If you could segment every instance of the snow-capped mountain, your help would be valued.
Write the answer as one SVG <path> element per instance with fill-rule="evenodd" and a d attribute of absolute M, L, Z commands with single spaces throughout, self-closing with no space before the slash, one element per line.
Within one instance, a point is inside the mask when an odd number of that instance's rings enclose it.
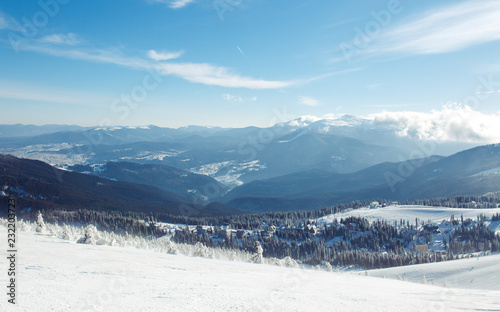
<path fill-rule="evenodd" d="M 0 137 L 0 153 L 43 161 L 62 168 L 78 165 L 102 164 L 111 161 L 124 161 L 145 164 L 159 164 L 208 175 L 230 188 L 238 186 L 255 180 L 266 179 L 292 173 L 318 169 L 338 173 L 350 173 L 387 161 L 392 162 L 408 160 L 417 157 L 426 157 L 436 154 L 448 154 L 470 147 L 470 144 L 433 142 L 425 142 L 399 135 L 398 129 L 378 123 L 374 123 L 372 119 L 345 115 L 330 115 L 324 117 L 304 116 L 266 128 L 251 127 L 241 128 L 230 128 L 189 126 L 176 129 L 153 126 L 131 127 L 99 127 L 90 129 L 54 128 L 59 132 L 47 133 L 34 136 L 12 137 Z M 30 133 L 32 127 L 27 126 L 25 133 Z"/>
<path fill-rule="evenodd" d="M 353 127 L 358 126 L 365 122 L 370 122 L 370 119 L 358 117 L 350 115 L 328 115 L 324 117 L 319 117 L 308 115 L 304 116 L 301 116 L 295 119 L 285 122 L 281 122 L 275 125 L 275 127 L 281 127 L 302 128 L 306 127 L 319 128 L 322 126 L 326 127 L 330 126 L 333 127 Z M 323 128 L 324 133 L 331 129 Z"/>

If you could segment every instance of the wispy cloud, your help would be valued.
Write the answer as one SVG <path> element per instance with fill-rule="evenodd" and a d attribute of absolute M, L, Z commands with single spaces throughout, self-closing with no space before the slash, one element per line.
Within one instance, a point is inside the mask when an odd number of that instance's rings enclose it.
<path fill-rule="evenodd" d="M 299 103 L 303 105 L 315 107 L 316 106 L 318 106 L 322 104 L 317 100 L 311 97 L 303 96 L 299 96 Z"/>
<path fill-rule="evenodd" d="M 112 64 L 139 69 L 146 69 L 154 67 L 149 61 L 139 58 L 125 56 L 119 49 L 106 49 L 84 48 L 80 47 L 71 49 L 66 48 L 62 49 L 55 46 L 41 45 L 34 41 L 26 41 L 19 45 L 20 50 L 30 51 L 54 56 L 77 60 L 81 60 L 93 62 Z"/>
<path fill-rule="evenodd" d="M 227 101 L 233 103 L 239 103 L 243 102 L 243 100 L 240 96 L 234 95 L 227 93 L 223 94 L 222 93 L 222 98 Z"/>
<path fill-rule="evenodd" d="M 179 9 L 184 7 L 194 2 L 196 0 L 149 0 L 150 2 L 157 3 L 165 4 L 169 7 L 173 9 Z"/>
<path fill-rule="evenodd" d="M 2 29 L 6 29 L 10 26 L 9 25 L 5 18 L 0 11 L 0 30 Z"/>
<path fill-rule="evenodd" d="M 123 54 L 121 50 L 117 49 L 101 49 L 77 47 L 69 50 L 66 46 L 64 49 L 54 45 L 41 44 L 37 41 L 33 40 L 27 40 L 18 46 L 18 49 L 51 55 L 65 58 L 95 62 L 113 64 L 138 69 L 155 70 L 162 74 L 177 76 L 191 82 L 224 87 L 235 88 L 260 89 L 276 89 L 285 88 L 294 85 L 307 83 L 318 78 L 300 81 L 284 81 L 257 79 L 240 75 L 225 67 L 204 63 L 166 63 L 152 62 L 151 60 L 137 57 L 130 57 Z M 161 59 L 167 56 L 156 52 L 149 55 Z M 176 55 L 170 55 L 171 58 Z"/>
<path fill-rule="evenodd" d="M 260 89 L 276 89 L 288 87 L 298 83 L 293 81 L 275 81 L 259 79 L 255 79 L 250 77 L 241 76 L 224 67 L 214 65 L 205 63 L 164 63 L 157 65 L 157 68 L 161 73 L 169 75 L 175 75 L 192 82 L 225 87 L 237 88 Z"/>
<path fill-rule="evenodd" d="M 166 51 L 158 52 L 154 50 L 150 50 L 147 52 L 147 56 L 151 59 L 155 60 L 156 61 L 163 61 L 170 60 L 178 58 L 182 56 L 184 52 L 183 51 L 171 52 Z"/>
<path fill-rule="evenodd" d="M 171 1 L 170 7 L 174 9 L 176 9 L 184 7 L 189 4 L 195 1 L 193 0 L 174 0 L 176 1 Z"/>
<path fill-rule="evenodd" d="M 20 25 L 15 19 L 0 11 L 0 30 L 6 30 L 23 31 L 22 27 Z"/>
<path fill-rule="evenodd" d="M 500 94 L 500 90 L 492 90 L 492 91 L 476 92 L 476 94 Z"/>
<path fill-rule="evenodd" d="M 412 21 L 402 24 L 380 35 L 366 51 L 368 53 L 394 53 L 411 55 L 420 54 L 430 54 L 451 52 L 461 50 L 476 45 L 498 40 L 500 39 L 500 1 L 494 0 L 479 1 L 475 0 L 469 0 L 462 3 L 445 6 L 426 12 Z"/>
<path fill-rule="evenodd" d="M 38 40 L 38 41 L 42 43 L 46 43 L 58 45 L 76 45 L 80 43 L 81 42 L 77 37 L 76 35 L 72 33 L 67 33 L 69 34 L 54 34 L 43 37 Z"/>
<path fill-rule="evenodd" d="M 398 134 L 402 136 L 407 136 L 425 140 L 448 141 L 482 143 L 500 143 L 500 112 L 495 114 L 485 114 L 471 109 L 470 107 L 456 104 L 449 104 L 444 106 L 441 110 L 435 110 L 429 113 L 415 112 L 408 111 L 402 112 L 387 112 L 374 114 L 370 116 L 375 124 L 379 124 L 394 127 Z"/>

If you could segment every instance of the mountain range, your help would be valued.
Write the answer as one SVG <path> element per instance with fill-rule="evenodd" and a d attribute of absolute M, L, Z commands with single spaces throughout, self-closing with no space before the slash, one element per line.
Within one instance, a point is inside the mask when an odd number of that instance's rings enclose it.
<path fill-rule="evenodd" d="M 191 201 L 193 197 L 197 198 L 199 203 L 206 203 L 211 200 L 216 199 L 228 191 L 228 188 L 212 178 L 206 175 L 196 174 L 185 170 L 163 165 L 133 163 L 129 162 L 108 162 L 101 165 L 77 165 L 67 168 L 71 171 L 98 176 L 107 179 L 132 183 L 149 185 L 174 193 L 177 197 L 187 201 Z"/>
<path fill-rule="evenodd" d="M 160 213 L 203 216 L 208 215 L 219 215 L 236 214 L 244 212 L 232 207 L 218 203 L 203 205 L 191 202 L 175 193 L 149 185 L 111 180 L 92 175 L 58 169 L 40 161 L 16 158 L 12 156 L 0 155 L 0 198 L 4 204 L 9 197 L 17 198 L 17 204 L 21 211 L 35 209 L 55 209 L 74 210 L 81 209 L 143 212 L 147 214 L 154 213 Z"/>
<path fill-rule="evenodd" d="M 111 161 L 124 161 L 145 164 L 161 164 L 201 174 L 208 175 L 231 188 L 256 180 L 261 180 L 313 169 L 327 170 L 336 173 L 351 173 L 384 162 L 394 162 L 435 155 L 448 155 L 475 146 L 467 143 L 454 142 L 450 143 L 437 142 L 423 154 L 413 155 L 407 151 L 418 151 L 421 142 L 413 137 L 398 135 L 398 129 L 374 123 L 370 120 L 347 115 L 321 119 L 306 116 L 265 128 L 252 127 L 240 128 L 226 128 L 191 126 L 174 129 L 154 126 L 134 127 L 80 128 L 76 126 L 26 126 L 25 130 L 22 125 L 0 126 L 0 153 L 13 155 L 19 157 L 40 160 L 61 168 L 77 165 L 101 165 Z M 32 135 L 38 128 L 40 135 Z M 13 135 L 15 129 L 19 134 Z"/>
<path fill-rule="evenodd" d="M 4 163 L 8 160 L 13 180 L 3 180 L 10 189 L 22 188 L 31 194 L 37 193 L 30 187 L 28 176 L 38 181 L 35 185 L 50 194 L 32 195 L 48 199 L 55 206 L 64 205 L 64 201 L 52 196 L 60 187 L 74 203 L 84 199 L 75 195 L 79 192 L 95 193 L 104 196 L 98 207 L 139 209 L 139 198 L 148 202 L 146 206 L 180 213 L 174 206 L 185 203 L 202 207 L 211 206 L 215 211 L 203 210 L 207 214 L 220 214 L 284 210 L 306 210 L 319 208 L 342 202 L 380 198 L 398 200 L 409 200 L 460 195 L 478 195 L 500 191 L 499 158 L 500 151 L 497 145 L 475 146 L 471 143 L 423 141 L 410 135 L 404 136 L 397 129 L 376 124 L 370 120 L 351 116 L 320 119 L 306 116 L 269 127 L 224 128 L 191 126 L 176 129 L 151 126 L 135 127 L 86 128 L 75 126 L 46 126 L 0 125 L 0 153 L 20 158 L 2 157 Z M 44 183 L 51 179 L 43 174 L 51 171 L 67 175 L 72 184 Z M 41 170 L 42 162 L 24 163 L 29 160 L 39 160 L 54 168 Z M 99 183 L 108 187 L 106 194 L 93 187 Z M 134 201 L 127 192 L 130 187 L 139 194 Z"/>
<path fill-rule="evenodd" d="M 306 171 L 260 181 L 254 181 L 232 189 L 225 197 L 225 201 L 230 205 L 253 211 L 268 211 L 272 206 L 276 210 L 293 210 L 305 207 L 312 209 L 324 207 L 340 202 L 346 202 L 358 200 L 374 200 L 380 198 L 390 200 L 410 201 L 414 200 L 465 195 L 481 195 L 500 192 L 500 145 L 479 146 L 447 157 L 434 156 L 402 162 L 388 163 L 383 163 L 352 173 L 342 174 L 319 170 Z"/>

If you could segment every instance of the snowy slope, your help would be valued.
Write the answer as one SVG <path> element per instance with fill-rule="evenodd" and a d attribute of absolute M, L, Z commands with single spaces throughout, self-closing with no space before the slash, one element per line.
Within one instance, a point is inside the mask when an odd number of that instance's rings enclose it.
<path fill-rule="evenodd" d="M 485 214 L 489 219 L 493 214 L 500 213 L 500 208 L 484 209 L 446 208 L 448 207 L 432 207 L 413 205 L 391 205 L 393 206 L 382 207 L 374 209 L 364 208 L 349 210 L 339 213 L 326 216 L 318 219 L 318 223 L 326 222 L 330 222 L 335 219 L 345 218 L 351 216 L 367 218 L 367 219 L 372 221 L 379 220 L 395 221 L 400 219 L 413 221 L 417 218 L 422 221 L 426 222 L 429 220 L 433 223 L 439 223 L 444 220 L 449 220 L 453 214 L 455 219 L 457 219 L 463 215 L 464 219 L 470 218 L 475 220 L 479 214 Z M 499 230 L 499 222 L 493 222 L 488 226 L 492 230 Z"/>
<path fill-rule="evenodd" d="M 285 268 L 268 265 L 234 262 L 167 254 L 129 248 L 82 245 L 31 232 L 18 232 L 19 251 L 18 258 L 18 304 L 14 309 L 9 305 L 5 295 L 0 302 L 0 311 L 315 311 L 425 311 L 429 310 L 446 311 L 498 311 L 500 291 L 446 288 L 364 276 L 310 270 Z M 1 274 L 0 283 L 5 286 L 7 274 Z M 6 271 L 6 260 L 1 260 L 0 270 Z M 6 237 L 6 229 L 0 226 L 0 237 Z M 0 254 L 2 259 L 6 259 L 5 248 Z"/>
<path fill-rule="evenodd" d="M 368 271 L 370 276 L 393 278 L 398 278 L 397 275 L 401 278 L 413 282 L 420 283 L 425 275 L 425 278 L 428 283 L 434 282 L 436 285 L 443 286 L 446 282 L 446 286 L 452 288 L 476 289 L 493 290 L 500 291 L 500 254 L 495 255 L 478 257 L 435 263 L 424 264 L 383 269 L 373 270 Z M 500 305 L 500 297 L 498 303 Z"/>

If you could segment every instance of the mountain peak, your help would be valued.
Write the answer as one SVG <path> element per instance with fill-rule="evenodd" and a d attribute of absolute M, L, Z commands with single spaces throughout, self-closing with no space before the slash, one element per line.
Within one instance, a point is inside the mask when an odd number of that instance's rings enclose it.
<path fill-rule="evenodd" d="M 304 115 L 290 121 L 282 123 L 277 124 L 277 126 L 284 126 L 295 127 L 299 128 L 308 127 L 314 124 L 315 126 L 330 127 L 330 126 L 339 127 L 343 126 L 346 127 L 358 126 L 364 121 L 366 121 L 366 119 L 350 115 L 341 114 L 337 115 L 333 114 L 328 114 L 321 117 L 314 116 L 310 115 Z"/>
<path fill-rule="evenodd" d="M 308 126 L 313 123 L 318 121 L 322 119 L 320 118 L 315 116 L 309 115 L 303 115 L 305 116 L 301 116 L 293 120 L 287 122 L 284 124 L 289 126 L 296 127 L 304 127 Z"/>

